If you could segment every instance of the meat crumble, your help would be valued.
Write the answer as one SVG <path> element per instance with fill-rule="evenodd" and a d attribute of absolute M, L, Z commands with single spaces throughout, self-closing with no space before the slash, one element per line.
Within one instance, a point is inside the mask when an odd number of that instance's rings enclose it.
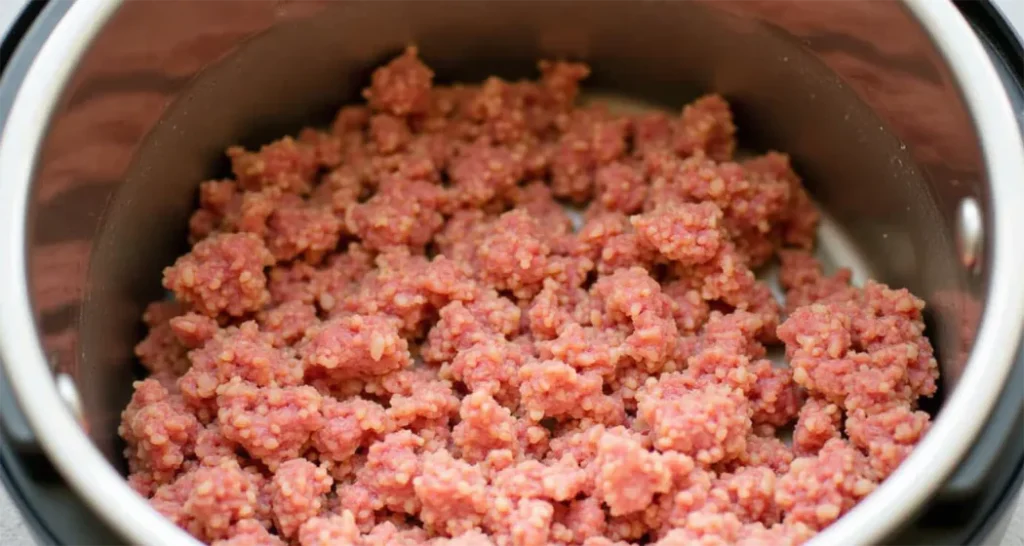
<path fill-rule="evenodd" d="M 411 48 L 373 73 L 362 103 L 343 107 L 329 129 L 310 128 L 254 150 L 229 148 L 233 178 L 204 182 L 190 226 L 191 250 L 164 271 L 163 283 L 174 299 L 151 304 L 144 317 L 150 331 L 135 351 L 150 377 L 137 383 L 120 425 L 132 486 L 160 512 L 201 541 L 217 545 L 482 545 L 800 544 L 842 516 L 894 471 L 928 429 L 929 415 L 917 409 L 918 399 L 935 394 L 938 369 L 922 320 L 923 300 L 875 281 L 853 287 L 846 269 L 827 276 L 813 253 L 819 214 L 784 152 L 737 160 L 736 128 L 728 102 L 716 94 L 686 104 L 679 113 L 620 114 L 601 104 L 580 104 L 579 87 L 591 70 L 578 62 L 541 62 L 537 81 L 507 81 L 494 76 L 477 85 L 435 86 L 434 74 Z M 780 304 L 754 270 L 777 261 L 786 302 Z M 771 345 L 785 349 L 785 367 L 766 360 Z M 565 206 L 584 207 L 577 229 Z"/>

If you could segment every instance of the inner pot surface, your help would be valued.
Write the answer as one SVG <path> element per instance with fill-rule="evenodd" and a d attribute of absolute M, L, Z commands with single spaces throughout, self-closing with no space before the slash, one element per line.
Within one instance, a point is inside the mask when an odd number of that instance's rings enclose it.
<path fill-rule="evenodd" d="M 133 542 L 152 543 L 191 540 L 147 507 L 92 448 L 67 455 L 81 435 L 70 414 L 55 406 L 45 422 L 31 406 L 58 399 L 48 379 L 30 396 L 19 383 L 50 375 L 46 361 L 76 385 L 86 432 L 106 461 L 124 473 L 116 427 L 138 372 L 131 350 L 142 334 L 139 318 L 145 304 L 161 297 L 160 271 L 187 249 L 185 233 L 200 181 L 227 173 L 223 150 L 236 142 L 252 147 L 309 124 L 325 124 L 340 105 L 357 99 L 371 69 L 413 42 L 442 82 L 476 81 L 493 74 L 506 78 L 533 77 L 537 59 L 560 58 L 589 62 L 594 72 L 583 87 L 675 109 L 703 92 L 720 92 L 732 103 L 745 149 L 786 151 L 829 217 L 820 237 L 827 258 L 926 299 L 928 328 L 941 365 L 943 386 L 934 406 L 957 404 L 972 411 L 941 411 L 932 431 L 910 461 L 857 509 L 816 539 L 822 542 L 875 541 L 910 513 L 956 462 L 986 417 L 1019 338 L 1024 288 L 1009 281 L 1023 266 L 1007 234 L 1024 232 L 1007 210 L 1022 210 L 1020 140 L 997 78 L 970 30 L 951 5 L 940 2 L 433 2 L 107 2 L 74 5 L 49 40 L 19 95 L 0 148 L 3 165 L 0 207 L 0 255 L 14 258 L 0 267 L 4 306 L 0 313 L 3 358 L 20 401 L 46 449 L 71 482 Z M 967 207 L 984 242 L 967 262 L 961 228 Z M 48 115 L 48 127 L 25 128 Z"/>

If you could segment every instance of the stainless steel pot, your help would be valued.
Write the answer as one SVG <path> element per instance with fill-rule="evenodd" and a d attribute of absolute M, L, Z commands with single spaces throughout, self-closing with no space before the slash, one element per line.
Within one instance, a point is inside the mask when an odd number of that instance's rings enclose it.
<path fill-rule="evenodd" d="M 254 143 L 324 118 L 340 104 L 356 98 L 371 66 L 413 41 L 442 78 L 472 80 L 496 72 L 506 76 L 529 75 L 537 58 L 568 57 L 590 61 L 595 71 L 591 86 L 675 106 L 703 90 L 722 91 L 736 106 L 745 146 L 787 150 L 832 221 L 823 237 L 827 253 L 891 284 L 906 286 L 929 302 L 928 321 L 943 370 L 943 390 L 934 427 L 907 462 L 870 497 L 816 539 L 816 543 L 862 544 L 887 540 L 939 494 L 978 486 L 962 469 L 991 425 L 997 404 L 1020 400 L 1009 380 L 1024 328 L 1024 143 L 997 69 L 956 7 L 946 1 L 866 2 L 757 1 L 715 2 L 444 2 L 230 1 L 129 2 L 98 0 L 71 4 L 52 30 L 21 82 L 0 140 L 0 361 L 28 429 L 7 425 L 8 442 L 38 446 L 78 496 L 126 541 L 145 544 L 187 543 L 193 540 L 156 513 L 124 483 L 116 427 L 134 376 L 131 348 L 140 333 L 137 321 L 144 303 L 160 296 L 159 271 L 183 250 L 186 221 L 199 180 L 214 175 L 226 144 Z"/>

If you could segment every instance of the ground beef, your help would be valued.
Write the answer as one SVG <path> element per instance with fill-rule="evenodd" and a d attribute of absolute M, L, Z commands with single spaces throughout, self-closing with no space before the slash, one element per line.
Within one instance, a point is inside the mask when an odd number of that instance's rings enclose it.
<path fill-rule="evenodd" d="M 326 546 L 356 544 L 360 537 L 360 531 L 351 512 L 345 511 L 340 515 L 320 516 L 311 518 L 305 521 L 299 529 L 298 534 L 298 541 L 301 546 Z"/>
<path fill-rule="evenodd" d="M 145 476 L 154 482 L 161 483 L 173 478 L 185 463 L 187 457 L 193 453 L 199 429 L 199 423 L 196 417 L 186 406 L 180 395 L 172 395 L 155 379 L 148 379 L 135 383 L 133 397 L 122 414 L 122 419 L 118 432 L 128 445 L 125 451 L 132 472 Z"/>
<path fill-rule="evenodd" d="M 324 496 L 331 490 L 332 480 L 325 469 L 316 466 L 307 460 L 299 458 L 282 463 L 275 472 L 271 481 L 271 502 L 275 527 L 283 537 L 292 537 L 307 520 L 318 515 L 324 505 Z"/>
<path fill-rule="evenodd" d="M 693 457 L 699 462 L 706 465 L 734 459 L 746 450 L 746 437 L 752 427 L 749 403 L 741 391 L 722 385 L 710 384 L 702 387 L 678 389 L 681 385 L 668 373 L 660 380 L 654 382 L 638 396 L 638 416 L 648 423 L 654 438 L 654 446 L 661 451 L 677 451 Z"/>
<path fill-rule="evenodd" d="M 646 198 L 647 190 L 647 184 L 635 165 L 623 162 L 614 162 L 598 168 L 595 174 L 596 193 L 594 202 L 606 210 L 632 214 L 640 211 Z"/>
<path fill-rule="evenodd" d="M 270 533 L 259 521 L 252 519 L 248 519 L 237 522 L 231 532 L 231 537 L 227 539 L 219 540 L 213 542 L 213 546 L 284 546 L 287 544 L 277 536 Z"/>
<path fill-rule="evenodd" d="M 540 421 L 546 417 L 583 419 L 590 418 L 598 422 L 605 422 L 616 417 L 617 409 L 615 399 L 602 393 L 602 378 L 593 374 L 580 374 L 570 366 L 557 360 L 537 360 L 526 364 L 519 370 L 520 389 L 522 404 L 528 415 L 533 421 Z"/>
<path fill-rule="evenodd" d="M 374 263 L 377 267 L 363 275 L 356 283 L 348 283 L 340 293 L 336 291 L 329 295 L 320 295 L 320 306 L 332 317 L 354 313 L 389 318 L 400 325 L 400 333 L 407 337 L 414 337 L 422 332 L 429 308 L 432 289 L 436 284 L 433 277 L 439 268 L 421 256 L 413 256 L 403 249 L 391 249 L 377 256 Z"/>
<path fill-rule="evenodd" d="M 258 237 L 250 234 L 225 234 L 212 236 L 197 243 L 190 252 L 177 260 L 174 265 L 164 270 L 164 286 L 173 292 L 178 300 L 193 306 L 199 311 L 214 317 L 222 313 L 235 317 L 258 310 L 269 301 L 264 267 L 273 263 L 273 257 Z"/>
<path fill-rule="evenodd" d="M 427 362 L 440 363 L 452 361 L 459 356 L 461 351 L 468 349 L 490 337 L 499 336 L 504 339 L 514 336 L 520 329 L 522 311 L 513 302 L 492 292 L 487 292 L 468 302 L 454 301 L 442 307 L 438 313 L 439 318 L 428 333 L 427 338 L 421 349 L 421 355 Z"/>
<path fill-rule="evenodd" d="M 439 187 L 427 182 L 392 176 L 381 182 L 377 192 L 366 202 L 352 206 L 346 213 L 346 228 L 357 236 L 368 249 L 375 250 L 406 246 L 421 251 L 443 224 L 444 218 L 440 212 L 445 196 Z"/>
<path fill-rule="evenodd" d="M 228 538 L 234 530 L 232 525 L 256 516 L 259 499 L 258 485 L 249 474 L 241 469 L 235 460 L 223 462 L 215 466 L 201 466 L 182 474 L 173 481 L 160 486 L 152 496 L 154 508 L 201 540 L 211 541 Z"/>
<path fill-rule="evenodd" d="M 290 137 L 286 137 L 262 147 L 258 152 L 249 152 L 238 146 L 228 148 L 227 154 L 231 160 L 233 172 L 241 188 L 248 190 L 258 190 L 266 188 L 278 189 L 289 192 L 302 193 L 307 192 L 312 186 L 317 169 L 316 156 L 313 148 Z"/>
<path fill-rule="evenodd" d="M 795 381 L 812 393 L 844 407 L 846 411 L 862 410 L 871 415 L 895 404 L 911 404 L 921 396 L 929 396 L 935 393 L 938 369 L 931 345 L 925 336 L 921 308 L 925 304 L 905 290 L 894 290 L 870 280 L 864 289 L 856 289 L 795 310 L 778 329 L 778 335 L 786 345 Z"/>
<path fill-rule="evenodd" d="M 778 521 L 780 512 L 774 500 L 776 475 L 772 468 L 764 466 L 746 467 L 732 473 L 721 474 L 712 487 L 710 495 L 713 503 L 717 504 L 720 510 L 732 512 L 744 523 L 761 523 L 770 526 Z"/>
<path fill-rule="evenodd" d="M 308 330 L 318 322 L 316 308 L 311 304 L 296 300 L 290 300 L 262 312 L 258 316 L 258 321 L 261 329 L 273 337 L 273 345 L 277 347 L 288 347 L 302 339 Z"/>
<path fill-rule="evenodd" d="M 256 384 L 242 381 L 237 377 L 218 388 L 217 403 L 218 407 L 217 420 L 221 433 L 228 439 L 240 445 L 253 457 L 260 460 L 273 470 L 284 461 L 298 456 L 313 432 L 323 427 L 323 421 L 320 411 L 323 397 L 310 386 L 288 387 L 260 387 Z"/>
<path fill-rule="evenodd" d="M 481 143 L 462 150 L 459 155 L 453 159 L 449 167 L 449 177 L 458 200 L 461 204 L 474 207 L 486 205 L 497 196 L 506 193 L 516 186 L 523 176 L 523 167 L 520 160 L 507 148 L 491 146 Z"/>
<path fill-rule="evenodd" d="M 441 367 L 441 375 L 460 382 L 474 392 L 487 393 L 514 407 L 514 402 L 519 400 L 519 370 L 528 357 L 520 345 L 497 336 L 486 336 L 458 353 L 449 363 Z"/>
<path fill-rule="evenodd" d="M 669 204 L 657 208 L 652 212 L 633 217 L 632 222 L 642 242 L 655 248 L 667 259 L 689 265 L 709 262 L 717 254 L 725 236 L 719 226 L 722 219 L 722 212 L 714 203 L 706 202 L 698 204 Z"/>
<path fill-rule="evenodd" d="M 430 433 L 438 433 L 447 437 L 450 432 L 448 424 L 452 416 L 457 412 L 459 405 L 459 400 L 455 395 L 450 384 L 444 381 L 435 381 L 431 380 L 419 385 L 411 392 L 394 394 L 390 400 L 390 406 L 386 413 L 393 426 L 399 428 L 410 428 L 421 434 L 427 440 L 431 440 Z M 432 432 L 423 429 L 431 429 L 438 425 L 441 429 Z"/>
<path fill-rule="evenodd" d="M 664 493 L 670 488 L 671 480 L 668 469 L 657 452 L 650 452 L 634 439 L 606 433 L 599 442 L 597 457 L 594 463 L 598 468 L 595 486 L 595 493 L 609 508 L 609 512 L 613 517 L 643 510 L 649 506 L 656 494 Z"/>
<path fill-rule="evenodd" d="M 193 366 L 178 380 L 178 387 L 186 401 L 198 408 L 204 407 L 217 396 L 219 387 L 236 379 L 241 379 L 262 387 L 273 386 L 293 386 L 301 384 L 303 376 L 301 363 L 273 345 L 273 336 L 260 331 L 256 323 L 249 321 L 235 327 L 228 327 L 219 331 L 201 347 L 189 352 L 189 359 Z"/>
<path fill-rule="evenodd" d="M 363 538 L 362 543 L 366 546 L 413 546 L 425 543 L 427 540 L 427 533 L 422 529 L 418 527 L 411 527 L 403 521 L 393 522 L 389 520 L 377 525 L 367 534 Z"/>
<path fill-rule="evenodd" d="M 175 302 L 167 302 L 162 301 L 152 303 L 147 307 L 143 318 L 149 329 L 147 335 L 135 346 L 134 351 L 140 362 L 151 374 L 167 374 L 178 376 L 188 370 L 190 364 L 187 358 L 187 347 L 182 343 L 178 334 L 172 326 L 170 322 L 184 312 L 183 307 Z"/>
<path fill-rule="evenodd" d="M 347 461 L 362 447 L 367 446 L 391 428 L 385 408 L 375 402 L 356 397 L 342 401 L 326 396 L 323 401 L 322 414 L 325 421 L 325 425 L 312 435 L 313 444 L 322 459 L 339 463 Z"/>
<path fill-rule="evenodd" d="M 408 431 L 399 431 L 388 435 L 370 447 L 365 465 L 357 472 L 355 485 L 365 487 L 370 493 L 372 506 L 376 509 L 386 508 L 399 513 L 416 514 L 420 508 L 420 502 L 414 491 L 414 479 L 421 474 L 423 462 L 421 456 L 425 442 L 424 439 Z"/>
<path fill-rule="evenodd" d="M 835 404 L 816 398 L 811 398 L 800 408 L 797 422 L 793 434 L 793 445 L 797 454 L 804 455 L 817 453 L 829 440 L 841 437 L 841 422 L 843 418 L 841 408 Z"/>
<path fill-rule="evenodd" d="M 882 478 L 889 476 L 902 462 L 925 433 L 930 425 L 930 415 L 921 411 L 914 411 L 905 405 L 897 405 L 887 410 L 870 413 L 864 410 L 856 410 L 848 415 L 845 426 L 846 433 L 852 443 L 866 452 L 872 467 Z"/>
<path fill-rule="evenodd" d="M 342 222 L 329 207 L 297 200 L 296 203 L 278 206 L 268 219 L 266 243 L 268 249 L 277 261 L 288 261 L 302 254 L 311 263 L 319 262 L 322 257 L 337 246 L 341 234 Z"/>
<path fill-rule="evenodd" d="M 525 212 L 517 209 L 501 215 L 492 226 L 490 233 L 483 238 L 476 252 L 475 266 L 481 280 L 499 290 L 508 290 L 521 299 L 530 299 L 539 291 L 548 272 L 549 260 L 552 249 L 537 219 Z"/>
<path fill-rule="evenodd" d="M 453 458 L 445 449 L 424 456 L 422 474 L 416 477 L 413 482 L 416 495 L 422 506 L 419 517 L 427 528 L 448 536 L 457 536 L 480 526 L 487 509 L 488 484 L 483 470 L 475 465 Z"/>
<path fill-rule="evenodd" d="M 232 177 L 201 182 L 198 208 L 189 221 L 190 251 L 163 272 L 173 298 L 148 305 L 143 317 L 148 332 L 134 350 L 149 377 L 136 383 L 120 424 L 131 485 L 161 513 L 199 539 L 217 545 L 500 546 L 754 545 L 801 544 L 852 508 L 898 467 L 929 428 L 930 415 L 917 409 L 920 398 L 935 394 L 938 368 L 924 330 L 923 303 L 908 292 L 871 281 L 855 287 L 846 268 L 828 274 L 812 253 L 820 215 L 785 154 L 772 152 L 735 161 L 737 130 L 729 104 L 719 95 L 702 96 L 674 115 L 663 111 L 624 115 L 599 104 L 576 105 L 580 83 L 591 71 L 582 63 L 542 62 L 538 81 L 489 79 L 478 85 L 434 86 L 434 75 L 411 47 L 372 74 L 362 103 L 341 107 L 330 128 L 308 128 L 255 149 L 228 148 Z M 755 272 L 777 259 L 785 306 Z M 767 359 L 784 348 L 785 362 Z"/>
<path fill-rule="evenodd" d="M 877 479 L 865 455 L 842 439 L 832 439 L 825 443 L 816 456 L 801 457 L 793 461 L 788 472 L 779 479 L 775 495 L 775 501 L 784 513 L 784 521 L 792 523 L 802 523 L 816 529 L 823 528 L 851 509 L 861 499 L 874 490 L 877 485 Z"/>
<path fill-rule="evenodd" d="M 407 367 L 411 362 L 407 341 L 399 336 L 395 322 L 384 316 L 346 315 L 319 324 L 310 330 L 298 348 L 299 355 L 308 369 L 317 369 L 336 377 L 341 378 L 381 375 Z"/>
<path fill-rule="evenodd" d="M 797 415 L 802 403 L 802 396 L 792 378 L 792 371 L 787 368 L 776 368 L 767 360 L 758 360 L 750 366 L 752 372 L 756 379 L 748 394 L 751 404 L 752 413 L 751 418 L 754 426 L 767 426 L 773 429 L 782 427 L 790 423 Z"/>
<path fill-rule="evenodd" d="M 371 108 L 400 116 L 425 112 L 429 106 L 433 72 L 418 59 L 416 47 L 409 47 L 404 54 L 374 72 L 371 85 L 363 93 Z"/>
<path fill-rule="evenodd" d="M 675 130 L 672 144 L 676 152 L 685 156 L 700 152 L 718 161 L 730 159 L 735 149 L 735 127 L 731 110 L 727 102 L 720 95 L 708 95 L 697 100 L 685 107 L 678 125 Z"/>
<path fill-rule="evenodd" d="M 780 283 L 786 291 L 786 307 L 790 312 L 809 304 L 826 300 L 854 297 L 855 290 L 850 284 L 852 273 L 849 269 L 842 268 L 829 276 L 824 276 L 821 264 L 808 252 L 797 250 L 786 250 L 779 253 L 780 263 Z"/>
<path fill-rule="evenodd" d="M 593 327 L 583 327 L 576 323 L 569 323 L 554 340 L 536 342 L 538 357 L 545 359 L 554 359 L 568 364 L 580 372 L 592 372 L 605 377 L 613 376 L 623 355 L 622 345 L 627 337 L 617 330 L 605 330 Z"/>
<path fill-rule="evenodd" d="M 190 349 L 194 349 L 202 346 L 216 335 L 220 328 L 216 320 L 190 311 L 184 315 L 171 318 L 168 323 L 175 336 L 181 344 Z"/>
<path fill-rule="evenodd" d="M 461 458 L 472 463 L 482 461 L 493 451 L 508 450 L 514 454 L 519 455 L 518 423 L 513 417 L 509 409 L 501 405 L 485 390 L 474 392 L 462 399 L 460 411 L 460 422 L 453 429 L 453 441 L 460 451 Z"/>

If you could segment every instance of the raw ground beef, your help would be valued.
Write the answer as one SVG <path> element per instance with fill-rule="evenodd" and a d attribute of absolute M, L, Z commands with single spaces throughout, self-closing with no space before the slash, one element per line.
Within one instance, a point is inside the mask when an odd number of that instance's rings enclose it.
<path fill-rule="evenodd" d="M 487 80 L 479 85 L 438 86 L 412 47 L 373 74 L 362 105 L 344 106 L 328 130 L 309 129 L 254 150 L 229 148 L 234 179 L 204 181 L 190 232 L 191 250 L 163 273 L 174 301 L 153 303 L 143 317 L 150 331 L 135 351 L 151 377 L 137 383 L 119 430 L 126 444 L 130 483 L 162 513 L 201 540 L 218 544 L 540 546 L 658 544 L 800 544 L 843 515 L 894 471 L 928 429 L 929 415 L 917 410 L 917 399 L 935 394 L 938 371 L 922 320 L 923 302 L 907 292 L 874 282 L 852 287 L 848 269 L 827 276 L 812 251 L 819 214 L 784 154 L 774 152 L 736 162 L 736 129 L 728 103 L 718 95 L 703 96 L 674 115 L 660 112 L 620 115 L 601 105 L 575 106 L 586 65 L 543 61 L 539 81 Z M 777 302 L 753 270 L 778 261 L 785 303 Z M 771 344 L 783 346 L 788 366 L 765 359 Z M 577 230 L 565 208 L 587 204 Z"/>

